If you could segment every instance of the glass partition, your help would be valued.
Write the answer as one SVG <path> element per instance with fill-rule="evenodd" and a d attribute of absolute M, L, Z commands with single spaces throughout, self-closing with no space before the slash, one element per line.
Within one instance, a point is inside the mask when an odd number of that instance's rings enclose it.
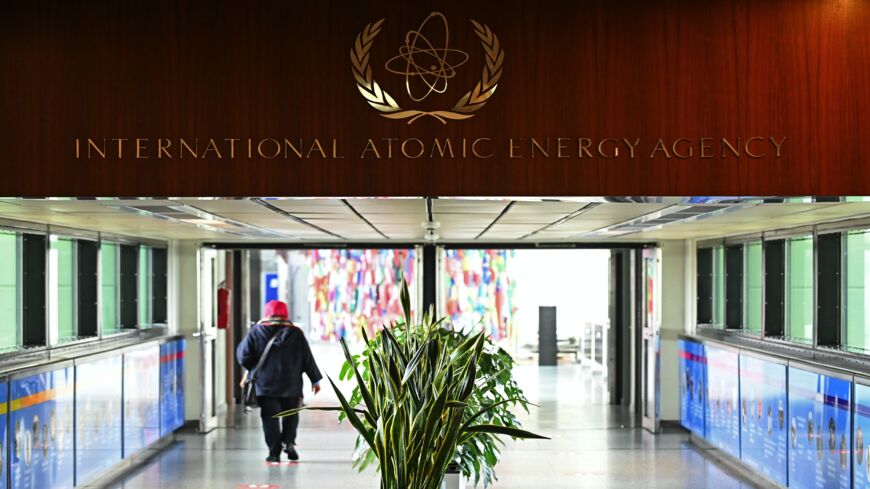
<path fill-rule="evenodd" d="M 814 289 L 813 291 L 814 277 L 813 240 L 812 236 L 804 236 L 787 239 L 786 293 L 786 336 L 790 339 L 806 343 L 812 343 L 814 338 L 813 329 Z"/>
<path fill-rule="evenodd" d="M 745 293 L 744 308 L 744 329 L 760 334 L 762 327 L 763 300 L 762 295 L 763 274 L 762 261 L 762 245 L 760 241 L 745 244 L 744 277 L 744 289 Z"/>
<path fill-rule="evenodd" d="M 138 271 L 137 305 L 138 311 L 138 324 L 142 326 L 152 325 L 152 298 L 151 287 L 152 283 L 151 262 L 151 247 L 142 244 L 139 248 Z"/>
<path fill-rule="evenodd" d="M 713 266 L 712 270 L 713 288 L 713 324 L 724 327 L 725 323 L 725 296 L 726 292 L 725 283 L 725 251 L 724 246 L 718 246 L 713 249 Z"/>
<path fill-rule="evenodd" d="M 100 248 L 100 299 L 101 329 L 103 334 L 112 334 L 120 331 L 120 322 L 118 313 L 119 295 L 119 290 L 118 279 L 119 275 L 118 260 L 118 245 L 110 242 L 102 242 Z"/>
<path fill-rule="evenodd" d="M 870 326 L 870 230 L 861 230 L 847 233 L 846 240 L 845 272 L 846 276 L 845 306 L 846 316 L 846 335 L 845 342 L 847 347 L 870 351 L 870 335 L 867 334 L 867 330 Z"/>
<path fill-rule="evenodd" d="M 20 319 L 19 310 L 19 254 L 19 239 L 15 233 L 0 231 L 0 352 L 19 346 L 19 323 Z"/>
<path fill-rule="evenodd" d="M 51 236 L 49 248 L 49 299 L 48 303 L 49 317 L 49 333 L 50 345 L 76 339 L 77 335 L 76 331 L 75 262 L 75 243 L 74 239 Z"/>

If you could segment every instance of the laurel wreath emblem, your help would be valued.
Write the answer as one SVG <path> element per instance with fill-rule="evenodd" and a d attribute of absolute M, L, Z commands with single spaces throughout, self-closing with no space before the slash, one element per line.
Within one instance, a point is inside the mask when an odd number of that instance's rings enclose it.
<path fill-rule="evenodd" d="M 381 116 L 392 119 L 408 119 L 407 123 L 410 124 L 422 117 L 431 116 L 445 124 L 450 120 L 461 120 L 473 117 L 475 112 L 484 106 L 494 93 L 502 73 L 504 58 L 504 52 L 500 45 L 498 38 L 487 25 L 471 20 L 475 33 L 480 40 L 486 56 L 486 61 L 483 67 L 482 76 L 473 89 L 468 92 L 449 110 L 424 111 L 411 109 L 403 109 L 389 93 L 380 86 L 373 76 L 370 64 L 369 53 L 375 39 L 380 32 L 381 26 L 385 19 L 381 19 L 367 25 L 356 37 L 354 45 L 350 52 L 353 73 L 358 89 L 370 106 L 379 111 Z"/>

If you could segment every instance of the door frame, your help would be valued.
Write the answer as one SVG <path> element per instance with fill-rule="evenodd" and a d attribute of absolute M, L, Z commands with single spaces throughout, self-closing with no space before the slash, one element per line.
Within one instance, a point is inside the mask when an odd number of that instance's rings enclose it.
<path fill-rule="evenodd" d="M 642 250 L 638 253 L 640 260 L 635 274 L 640 278 L 640 286 L 637 294 L 639 306 L 640 331 L 639 338 L 639 357 L 640 375 L 638 382 L 641 392 L 639 405 L 642 427 L 654 434 L 661 431 L 661 282 L 661 249 L 657 247 Z"/>

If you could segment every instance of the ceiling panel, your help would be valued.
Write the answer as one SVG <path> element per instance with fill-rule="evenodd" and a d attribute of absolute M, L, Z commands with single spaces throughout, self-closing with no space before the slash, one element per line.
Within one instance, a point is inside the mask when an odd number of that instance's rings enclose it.
<path fill-rule="evenodd" d="M 193 207 L 225 217 L 226 214 L 237 214 L 241 213 L 254 214 L 258 214 L 275 213 L 265 207 L 247 199 L 225 200 L 192 200 L 187 199 L 178 201 L 179 203 Z"/>
<path fill-rule="evenodd" d="M 479 224 L 485 226 L 489 224 L 498 217 L 498 214 L 439 214 L 435 216 L 435 220 L 443 226 L 456 224 L 465 225 Z"/>
<path fill-rule="evenodd" d="M 433 202 L 433 213 L 436 214 L 436 220 L 439 220 L 439 215 L 444 213 L 455 214 L 493 214 L 497 215 L 502 212 L 509 202 L 509 200 L 499 201 L 501 200 L 463 200 L 441 199 L 435 199 Z"/>
<path fill-rule="evenodd" d="M 511 208 L 508 214 L 532 214 L 536 215 L 551 214 L 560 214 L 564 216 L 584 207 L 587 204 L 574 202 L 533 202 L 517 201 Z"/>
<path fill-rule="evenodd" d="M 368 199 L 352 198 L 347 200 L 356 210 L 365 215 L 370 214 L 417 214 L 425 219 L 427 211 L 425 199 L 420 198 L 410 199 Z"/>
<path fill-rule="evenodd" d="M 567 214 L 559 213 L 534 213 L 528 212 L 518 213 L 514 213 L 512 208 L 509 212 L 502 217 L 498 222 L 511 223 L 520 223 L 545 225 L 550 224 L 564 218 Z"/>
<path fill-rule="evenodd" d="M 669 204 L 626 203 L 604 203 L 588 210 L 582 213 L 577 217 L 580 219 L 589 220 L 608 221 L 614 223 L 627 221 L 670 207 Z"/>
<path fill-rule="evenodd" d="M 228 241 L 336 241 L 335 237 L 246 199 L 184 199 L 173 200 L 162 199 L 58 200 L 0 199 L 0 217 L 18 220 L 158 239 L 186 239 Z M 748 233 L 870 215 L 870 202 L 848 203 L 800 203 L 747 205 L 743 208 L 732 207 L 721 214 L 670 223 L 647 231 L 617 236 L 594 232 L 668 209 L 671 204 L 629 203 L 600 203 L 557 225 L 549 225 L 584 207 L 584 202 L 518 200 L 480 239 L 487 241 L 513 241 L 535 231 L 529 242 L 596 240 L 645 241 L 660 239 L 704 238 Z M 326 199 L 268 199 L 270 204 L 349 240 L 384 241 L 382 237 L 338 198 Z M 472 241 L 502 213 L 509 199 L 434 199 L 435 218 L 441 225 L 436 231 L 443 241 Z M 393 240 L 421 240 L 425 233 L 421 224 L 427 219 L 425 199 L 385 199 L 347 198 L 348 202 L 374 226 Z M 236 234 L 201 227 L 192 222 L 159 219 L 153 215 L 125 212 L 122 206 L 142 208 L 180 206 L 194 207 L 225 219 L 209 222 L 194 216 L 189 217 L 203 223 L 231 231 Z M 264 234 L 263 229 L 277 233 L 273 239 Z M 235 227 L 232 222 L 243 223 Z"/>
<path fill-rule="evenodd" d="M 366 213 L 362 215 L 371 222 L 376 224 L 381 223 L 385 224 L 390 223 L 400 223 L 404 225 L 414 225 L 419 226 L 428 219 L 425 214 L 408 214 L 402 213 L 384 214 Z"/>
<path fill-rule="evenodd" d="M 311 199 L 297 200 L 268 200 L 266 202 L 277 208 L 293 214 L 307 213 L 316 214 L 353 214 L 353 212 L 343 203 L 338 199 Z"/>

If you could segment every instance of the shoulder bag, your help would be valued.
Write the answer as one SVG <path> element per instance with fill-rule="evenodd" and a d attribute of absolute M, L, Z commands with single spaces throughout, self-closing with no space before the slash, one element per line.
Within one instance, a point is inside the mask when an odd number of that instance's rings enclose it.
<path fill-rule="evenodd" d="M 274 333 L 265 347 L 255 368 L 249 372 L 242 385 L 242 390 L 243 402 L 245 406 L 252 406 L 256 405 L 256 378 L 268 355 L 274 342 L 281 331 L 280 329 Z"/>

